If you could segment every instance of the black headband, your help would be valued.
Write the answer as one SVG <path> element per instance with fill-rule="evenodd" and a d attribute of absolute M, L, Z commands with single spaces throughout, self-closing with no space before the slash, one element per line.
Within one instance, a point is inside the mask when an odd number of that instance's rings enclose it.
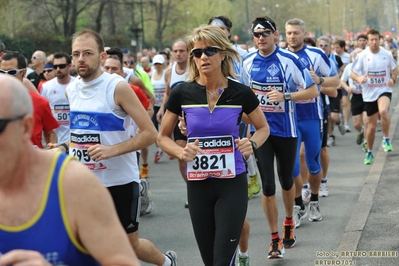
<path fill-rule="evenodd" d="M 251 30 L 253 31 L 257 29 L 269 29 L 273 31 L 276 31 L 276 26 L 274 22 L 274 21 L 267 19 L 256 19 L 252 24 Z"/>

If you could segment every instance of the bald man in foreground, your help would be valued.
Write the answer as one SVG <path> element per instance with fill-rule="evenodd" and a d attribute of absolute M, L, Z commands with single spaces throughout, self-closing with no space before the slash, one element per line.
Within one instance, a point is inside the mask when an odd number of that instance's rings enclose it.
<path fill-rule="evenodd" d="M 28 92 L 22 83 L 13 77 L 0 74 L 0 84 L 1 89 L 0 100 L 0 170 L 0 266 L 21 263 L 25 265 L 57 265 L 61 263 L 65 265 L 140 265 L 124 231 L 119 221 L 111 198 L 107 190 L 87 168 L 71 158 L 58 152 L 52 152 L 35 149 L 30 139 L 33 128 L 33 112 L 32 103 Z"/>

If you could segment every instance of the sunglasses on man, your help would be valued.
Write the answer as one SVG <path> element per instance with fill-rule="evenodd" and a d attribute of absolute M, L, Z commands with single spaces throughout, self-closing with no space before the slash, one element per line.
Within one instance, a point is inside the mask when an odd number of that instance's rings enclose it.
<path fill-rule="evenodd" d="M 191 52 L 192 55 L 197 58 L 201 58 L 202 54 L 205 54 L 207 57 L 212 56 L 219 52 L 220 49 L 221 51 L 221 48 L 217 46 L 209 46 L 207 47 L 202 49 L 200 48 L 192 49 Z"/>
<path fill-rule="evenodd" d="M 26 114 L 22 114 L 24 115 L 21 115 L 9 118 L 1 118 L 0 121 L 0 134 L 2 134 L 7 126 L 10 122 L 19 120 L 23 118 Z"/>
<path fill-rule="evenodd" d="M 60 64 L 56 65 L 53 65 L 53 69 L 55 69 L 55 70 L 59 68 L 62 69 L 66 68 L 68 65 L 69 64 Z"/>
<path fill-rule="evenodd" d="M 262 37 L 260 36 L 267 37 L 269 36 L 274 32 L 270 31 L 264 31 L 262 32 L 254 32 L 252 33 L 254 37 L 258 38 Z"/>
<path fill-rule="evenodd" d="M 45 69 L 44 68 L 43 73 L 49 73 L 53 71 L 53 69 Z"/>
<path fill-rule="evenodd" d="M 13 69 L 6 71 L 8 70 L 4 70 L 0 69 L 0 73 L 4 74 L 15 75 L 20 72 L 24 70 L 25 69 Z"/>
<path fill-rule="evenodd" d="M 124 64 L 128 65 L 132 65 L 136 62 L 133 60 L 128 60 L 123 62 L 125 63 Z"/>

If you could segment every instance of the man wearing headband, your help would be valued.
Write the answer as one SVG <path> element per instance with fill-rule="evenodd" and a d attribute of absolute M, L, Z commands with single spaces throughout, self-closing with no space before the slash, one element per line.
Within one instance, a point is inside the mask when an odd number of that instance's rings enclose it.
<path fill-rule="evenodd" d="M 318 90 L 309 72 L 299 60 L 296 55 L 275 45 L 279 35 L 275 22 L 270 17 L 258 17 L 253 21 L 251 29 L 258 50 L 247 55 L 244 59 L 241 78 L 243 82 L 251 87 L 258 98 L 260 105 L 270 125 L 270 135 L 264 144 L 255 151 L 262 183 L 263 192 L 262 203 L 271 233 L 272 241 L 268 255 L 268 259 L 283 258 L 284 248 L 292 248 L 296 242 L 296 238 L 294 234 L 295 226 L 293 217 L 294 201 L 294 189 L 292 176 L 296 157 L 297 143 L 297 122 L 295 101 L 312 99 L 318 96 Z M 285 220 L 283 226 L 283 235 L 281 239 L 278 230 L 278 208 L 275 193 L 274 156 L 277 160 L 278 173 L 285 205 Z M 297 91 L 298 86 L 302 87 L 302 91 Z"/>

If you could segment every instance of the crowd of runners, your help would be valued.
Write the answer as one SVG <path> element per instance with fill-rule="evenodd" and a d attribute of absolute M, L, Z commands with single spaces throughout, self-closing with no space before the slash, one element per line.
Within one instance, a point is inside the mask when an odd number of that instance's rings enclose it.
<path fill-rule="evenodd" d="M 2 151 L 0 184 L 0 265 L 27 264 L 46 265 L 139 265 L 139 261 L 162 266 L 177 265 L 177 254 L 170 250 L 163 253 L 149 239 L 139 238 L 139 217 L 155 211 L 149 184 L 152 167 L 165 158 L 176 161 L 176 175 L 181 175 L 187 186 L 187 196 L 180 204 L 189 210 L 195 237 L 204 265 L 250 265 L 248 246 L 250 224 L 246 217 L 248 200 L 262 191 L 262 204 L 270 234 L 266 258 L 282 259 L 286 249 L 293 248 L 299 240 L 294 233 L 306 217 L 311 223 L 323 220 L 319 197 L 329 197 L 328 183 L 329 149 L 336 145 L 335 135 L 356 131 L 353 143 L 365 151 L 364 165 L 372 165 L 376 148 L 380 144 L 386 153 L 393 150 L 389 137 L 390 120 L 389 109 L 393 87 L 397 77 L 397 43 L 391 36 L 382 36 L 374 29 L 350 39 L 323 36 L 313 39 L 308 37 L 305 21 L 295 18 L 279 26 L 271 17 L 256 17 L 252 23 L 253 46 L 240 45 L 231 41 L 232 22 L 225 16 L 216 16 L 163 50 L 145 49 L 136 53 L 116 47 L 106 47 L 99 33 L 85 29 L 74 34 L 70 52 L 60 51 L 50 55 L 38 50 L 28 60 L 19 52 L 0 43 L 0 82 L 2 88 L 0 114 L 0 145 Z M 279 225 L 275 172 L 282 189 L 284 223 Z M 382 144 L 374 143 L 375 131 L 382 131 Z M 149 154 L 150 145 L 156 145 L 155 154 Z"/>

